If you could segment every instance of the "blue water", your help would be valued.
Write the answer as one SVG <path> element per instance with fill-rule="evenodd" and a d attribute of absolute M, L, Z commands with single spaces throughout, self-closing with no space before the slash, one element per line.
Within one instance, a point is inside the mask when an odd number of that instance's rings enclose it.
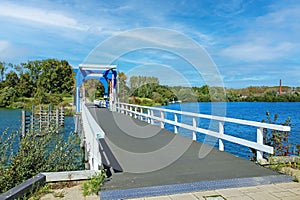
<path fill-rule="evenodd" d="M 266 111 L 270 112 L 272 116 L 276 113 L 279 114 L 278 122 L 283 122 L 288 117 L 290 117 L 293 125 L 290 133 L 289 142 L 293 144 L 300 144 L 300 102 L 278 102 L 274 103 L 264 102 L 232 102 L 228 103 L 214 103 L 214 106 L 212 107 L 212 103 L 195 103 L 169 104 L 168 106 L 164 106 L 165 108 L 185 111 L 206 114 L 211 114 L 218 115 L 223 113 L 222 106 L 226 106 L 226 117 L 256 121 L 260 122 L 262 119 L 266 119 Z M 21 125 L 21 110 L 16 110 L 0 109 L 0 135 L 7 127 L 10 131 L 15 130 L 19 130 Z M 254 127 L 240 125 L 229 123 L 224 123 L 225 134 L 231 135 L 253 141 L 256 141 L 256 128 Z M 246 147 L 228 142 L 224 142 L 226 151 L 247 159 L 252 155 L 250 150 Z M 208 120 L 202 119 L 197 122 L 200 127 L 212 130 L 218 131 L 218 123 Z M 203 142 L 213 145 L 217 148 L 219 146 L 216 138 L 209 137 L 203 134 L 197 133 L 197 140 Z M 63 133 L 65 136 L 74 131 L 74 124 L 73 117 L 65 117 L 65 125 Z M 180 128 L 179 128 L 179 133 L 187 137 L 192 137 L 192 131 Z M 192 125 L 192 118 L 178 116 L 178 120 Z M 166 124 L 165 127 L 174 132 L 174 127 Z M 174 119 L 174 114 L 170 115 L 166 115 L 166 118 Z M 215 111 L 211 111 L 214 107 Z"/>
<path fill-rule="evenodd" d="M 15 109 L 17 110 L 7 109 L 0 109 L 0 136 L 7 128 L 9 132 L 14 131 L 20 131 L 21 129 L 21 110 Z M 61 131 L 67 138 L 68 134 L 69 134 L 74 131 L 74 124 L 73 117 L 65 117 L 65 125 L 62 131 Z"/>
<path fill-rule="evenodd" d="M 206 114 L 219 115 L 234 118 L 261 122 L 262 119 L 266 119 L 266 111 L 269 111 L 272 117 L 277 113 L 279 116 L 277 122 L 282 123 L 289 117 L 291 118 L 292 126 L 289 138 L 289 143 L 294 144 L 300 144 L 300 102 L 276 102 L 272 103 L 266 102 L 240 102 L 218 103 L 204 103 L 194 103 L 172 104 L 163 107 L 170 109 Z M 256 141 L 256 127 L 247 126 L 230 123 L 224 123 L 224 133 L 230 135 L 253 141 Z M 241 157 L 248 159 L 252 154 L 249 148 L 229 142 L 224 141 L 225 151 L 229 152 Z M 202 128 L 218 131 L 218 123 L 214 121 L 203 119 L 197 121 L 198 126 Z M 218 149 L 218 141 L 216 138 L 210 137 L 200 133 L 197 133 L 197 140 L 214 146 Z M 192 137 L 192 131 L 181 128 L 179 128 L 179 133 L 190 138 Z M 192 125 L 192 117 L 187 117 L 179 116 L 179 121 Z M 169 130 L 174 131 L 174 127 L 171 125 L 164 126 Z M 173 119 L 175 115 L 169 114 L 165 118 Z"/>

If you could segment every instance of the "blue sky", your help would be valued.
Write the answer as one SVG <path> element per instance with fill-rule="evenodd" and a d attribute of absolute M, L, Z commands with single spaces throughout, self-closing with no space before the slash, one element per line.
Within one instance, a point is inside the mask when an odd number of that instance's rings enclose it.
<path fill-rule="evenodd" d="M 206 50 L 217 66 L 225 86 L 237 88 L 246 87 L 252 85 L 264 85 L 271 86 L 280 84 L 278 79 L 282 79 L 284 85 L 295 86 L 300 86 L 300 2 L 296 0 L 275 1 L 263 0 L 188 0 L 184 1 L 166 0 L 110 0 L 106 1 L 94 0 L 66 0 L 40 1 L 2 0 L 0 4 L 0 22 L 1 26 L 0 39 L 0 60 L 16 64 L 30 60 L 51 58 L 66 59 L 73 66 L 77 66 L 84 61 L 90 52 L 99 44 L 109 38 L 131 29 L 150 27 L 156 27 L 168 29 L 180 32 L 198 43 Z M 118 62 L 121 71 L 130 72 L 134 67 L 143 65 L 140 71 L 147 75 L 149 71 L 155 69 L 163 71 L 168 75 L 168 69 L 179 63 L 184 67 L 184 62 L 168 62 L 173 55 L 157 53 L 149 52 L 139 52 L 124 56 Z M 190 85 L 202 85 L 203 81 L 187 68 L 184 68 L 186 79 L 190 79 Z M 174 76 L 169 77 L 162 72 L 160 77 L 162 84 L 185 85 Z M 156 60 L 160 60 L 159 64 L 153 65 Z"/>

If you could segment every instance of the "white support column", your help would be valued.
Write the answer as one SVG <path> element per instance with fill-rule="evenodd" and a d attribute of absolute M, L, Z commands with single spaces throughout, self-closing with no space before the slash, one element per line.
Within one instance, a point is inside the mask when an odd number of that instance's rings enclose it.
<path fill-rule="evenodd" d="M 219 121 L 219 134 L 222 135 L 224 134 L 224 122 L 223 121 Z M 219 149 L 220 151 L 224 151 L 224 145 L 223 140 L 219 138 L 218 140 L 219 142 Z"/>
<path fill-rule="evenodd" d="M 160 127 L 163 128 L 164 128 L 164 119 L 165 119 L 164 115 L 164 111 L 160 110 L 160 121 L 161 119 L 160 123 Z"/>
<path fill-rule="evenodd" d="M 176 125 L 174 125 L 174 133 L 176 133 L 177 135 L 178 131 L 178 126 L 177 125 L 178 121 L 178 117 L 176 113 L 174 113 L 174 121 Z"/>
<path fill-rule="evenodd" d="M 150 109 L 147 109 L 147 113 L 148 117 L 147 116 L 147 121 L 150 125 L 151 121 L 151 114 Z"/>
<path fill-rule="evenodd" d="M 137 114 L 137 107 L 134 108 L 135 113 L 134 114 L 134 118 L 136 119 L 138 115 Z"/>
<path fill-rule="evenodd" d="M 257 143 L 263 145 L 263 128 L 261 127 L 259 128 L 257 128 Z M 259 160 L 263 159 L 263 152 L 258 150 L 257 151 L 257 161 L 261 161 Z"/>
<path fill-rule="evenodd" d="M 142 117 L 143 112 L 143 108 L 140 108 L 140 112 L 141 116 L 140 114 L 140 120 L 143 121 L 143 115 Z"/>
<path fill-rule="evenodd" d="M 193 117 L 193 128 L 196 129 L 197 127 L 197 122 L 196 117 Z M 194 129 L 193 132 L 192 138 L 195 142 L 196 140 L 196 132 Z"/>
<path fill-rule="evenodd" d="M 151 120 L 151 124 L 154 124 L 154 118 L 153 120 L 154 115 L 154 111 L 152 110 L 150 110 L 151 116 L 150 114 Z"/>
<path fill-rule="evenodd" d="M 132 113 L 132 106 L 129 106 L 129 116 L 132 117 L 133 116 Z"/>

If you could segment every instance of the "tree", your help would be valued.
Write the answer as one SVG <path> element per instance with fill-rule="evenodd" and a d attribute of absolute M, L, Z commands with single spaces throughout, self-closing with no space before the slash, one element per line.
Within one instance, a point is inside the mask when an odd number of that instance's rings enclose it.
<path fill-rule="evenodd" d="M 11 87 L 7 87 L 3 88 L 0 92 L 1 96 L 0 94 L 0 107 L 7 107 L 11 105 L 15 100 L 17 95 L 17 93 L 15 89 Z"/>
<path fill-rule="evenodd" d="M 267 90 L 264 94 L 264 100 L 268 102 L 273 102 L 275 100 L 277 93 L 277 92 L 271 89 L 269 90 Z"/>
<path fill-rule="evenodd" d="M 177 95 L 178 100 L 181 100 L 183 102 L 196 102 L 197 100 L 197 94 L 194 92 L 193 92 L 191 88 L 181 88 L 179 91 L 175 92 L 176 97 Z"/>
<path fill-rule="evenodd" d="M 16 87 L 17 92 L 20 97 L 33 97 L 35 88 L 31 78 L 29 72 L 28 72 L 20 75 L 19 83 Z"/>
<path fill-rule="evenodd" d="M 121 103 L 122 102 L 128 102 L 129 95 L 130 91 L 130 89 L 127 85 L 126 83 L 127 77 L 124 72 L 119 72 L 118 74 L 119 80 L 118 78 L 119 84 L 118 82 L 119 86 L 119 91 L 118 91 Z"/>
<path fill-rule="evenodd" d="M 69 65 L 67 61 L 60 61 L 53 59 L 49 59 L 47 60 L 43 60 L 40 64 L 42 65 L 37 69 L 40 69 L 40 73 L 37 80 L 37 85 L 38 87 L 42 87 L 45 91 L 47 93 L 53 93 L 60 94 L 64 93 L 68 94 L 72 94 L 73 90 L 74 82 L 73 74 L 71 66 Z"/>
<path fill-rule="evenodd" d="M 142 86 L 148 84 L 159 85 L 159 79 L 156 77 L 139 76 L 132 76 L 130 79 L 130 89 L 133 91 Z"/>
<path fill-rule="evenodd" d="M 1 82 L 5 81 L 4 80 L 4 76 L 6 68 L 5 63 L 6 62 L 0 62 L 0 68 Z"/>
<path fill-rule="evenodd" d="M 15 73 L 17 72 L 11 71 L 7 74 L 6 75 L 5 86 L 15 88 L 17 86 L 19 82 L 19 78 L 17 74 Z"/>

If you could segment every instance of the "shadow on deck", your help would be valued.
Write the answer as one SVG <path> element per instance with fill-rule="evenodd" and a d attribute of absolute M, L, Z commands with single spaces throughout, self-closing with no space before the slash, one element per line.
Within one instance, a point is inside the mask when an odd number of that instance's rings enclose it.
<path fill-rule="evenodd" d="M 119 113 L 113 113 L 104 108 L 100 109 L 89 105 L 89 110 L 105 133 L 105 138 L 100 140 L 101 147 L 104 151 L 102 158 L 103 164 L 117 173 L 111 173 L 109 178 L 102 187 L 100 193 L 101 199 L 118 199 L 169 194 L 222 188 L 248 186 L 262 184 L 291 181 L 291 177 L 278 174 L 277 172 L 259 166 L 254 163 L 225 152 L 222 152 L 216 149 L 201 143 L 193 141 L 185 137 L 166 130 Z M 203 158 L 199 158 L 199 149 Z"/>

